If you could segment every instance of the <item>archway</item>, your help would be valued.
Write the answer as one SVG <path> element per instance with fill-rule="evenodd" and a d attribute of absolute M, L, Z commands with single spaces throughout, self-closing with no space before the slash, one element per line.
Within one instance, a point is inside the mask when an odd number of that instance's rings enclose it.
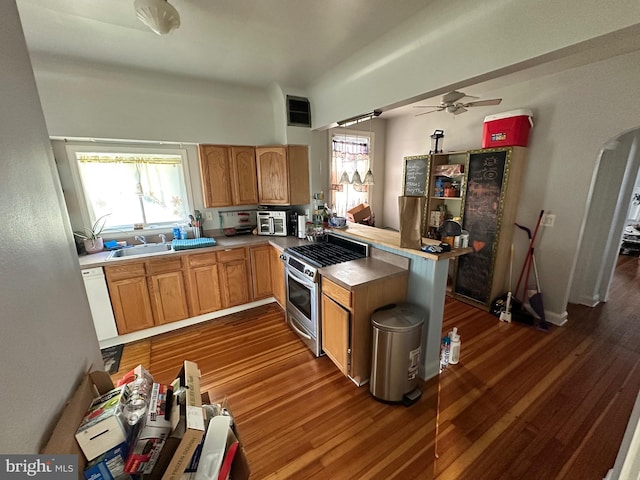
<path fill-rule="evenodd" d="M 635 186 L 640 180 L 640 127 L 621 134 L 610 141 L 601 150 L 590 188 L 586 212 L 581 231 L 579 252 L 574 269 L 569 301 L 573 303 L 594 306 L 607 299 L 609 287 L 615 268 L 624 228 L 626 224 L 627 214 Z"/>

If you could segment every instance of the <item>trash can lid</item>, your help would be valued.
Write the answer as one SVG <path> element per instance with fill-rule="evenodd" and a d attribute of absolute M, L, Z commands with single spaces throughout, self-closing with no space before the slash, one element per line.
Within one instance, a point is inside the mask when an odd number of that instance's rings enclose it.
<path fill-rule="evenodd" d="M 424 310 L 415 305 L 407 303 L 400 303 L 380 308 L 372 314 L 371 320 L 373 326 L 381 330 L 392 332 L 406 332 L 421 327 L 426 316 Z"/>

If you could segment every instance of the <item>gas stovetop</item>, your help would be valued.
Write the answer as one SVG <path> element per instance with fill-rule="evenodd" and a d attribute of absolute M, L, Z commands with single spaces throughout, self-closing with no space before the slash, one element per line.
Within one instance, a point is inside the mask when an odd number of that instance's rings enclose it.
<path fill-rule="evenodd" d="M 353 260 L 364 258 L 368 255 L 368 245 L 355 242 L 337 237 L 330 237 L 328 241 L 324 242 L 320 242 L 288 248 L 287 251 L 316 267 L 325 267 Z"/>

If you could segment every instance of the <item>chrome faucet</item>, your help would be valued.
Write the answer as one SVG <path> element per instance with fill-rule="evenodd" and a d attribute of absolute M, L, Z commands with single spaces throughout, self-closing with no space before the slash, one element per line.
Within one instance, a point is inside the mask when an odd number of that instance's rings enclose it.
<path fill-rule="evenodd" d="M 144 245 L 146 245 L 146 240 L 145 236 L 141 235 L 136 235 L 135 238 L 135 240 L 139 241 Z"/>
<path fill-rule="evenodd" d="M 159 233 L 159 237 L 160 239 L 162 244 L 165 244 L 166 242 L 166 238 L 165 234 L 161 233 L 160 235 Z"/>

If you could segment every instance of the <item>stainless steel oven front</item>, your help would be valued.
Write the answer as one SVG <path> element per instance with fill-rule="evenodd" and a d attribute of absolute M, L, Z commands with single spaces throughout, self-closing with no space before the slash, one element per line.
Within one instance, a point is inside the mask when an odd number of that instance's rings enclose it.
<path fill-rule="evenodd" d="M 320 289 L 319 276 L 315 268 L 285 253 L 281 257 L 285 265 L 286 303 L 286 312 L 287 322 L 296 333 L 316 356 L 322 356 L 320 318 Z"/>

